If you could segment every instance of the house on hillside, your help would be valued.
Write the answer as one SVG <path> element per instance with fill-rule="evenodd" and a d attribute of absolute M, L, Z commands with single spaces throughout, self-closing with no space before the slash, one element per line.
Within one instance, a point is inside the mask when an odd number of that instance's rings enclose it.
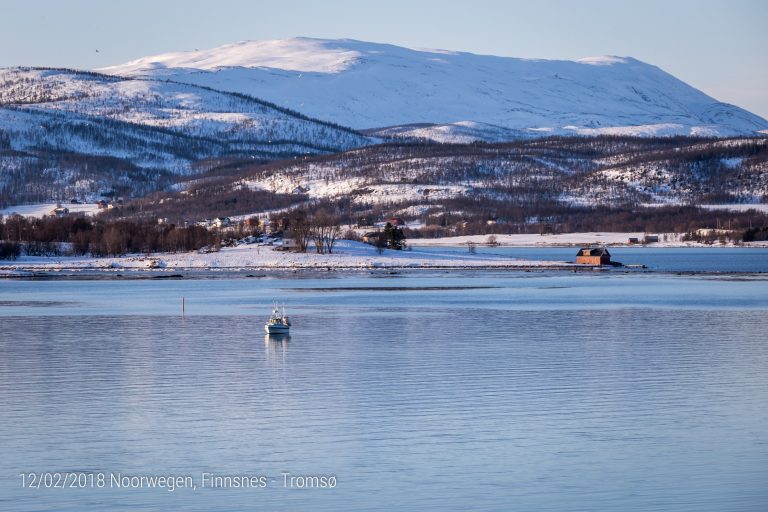
<path fill-rule="evenodd" d="M 52 217 L 64 217 L 68 215 L 69 213 L 69 209 L 60 205 L 50 211 L 49 214 Z"/>
<path fill-rule="evenodd" d="M 362 241 L 367 244 L 376 245 L 379 241 L 382 236 L 382 232 L 378 231 L 370 231 L 372 232 L 367 232 L 361 237 Z"/>
<path fill-rule="evenodd" d="M 229 227 L 231 223 L 231 220 L 227 217 L 218 217 L 213 220 L 212 225 L 217 228 Z"/>
<path fill-rule="evenodd" d="M 590 248 L 583 248 L 578 251 L 576 258 L 576 264 L 601 265 L 611 265 L 611 256 L 608 250 L 603 247 L 592 247 Z"/>

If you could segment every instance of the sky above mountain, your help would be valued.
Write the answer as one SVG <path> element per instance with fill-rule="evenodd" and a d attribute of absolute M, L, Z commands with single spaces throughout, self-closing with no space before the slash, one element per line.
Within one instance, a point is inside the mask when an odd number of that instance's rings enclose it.
<path fill-rule="evenodd" d="M 214 2 L 167 0 L 159 3 L 151 0 L 69 0 L 65 3 L 52 0 L 5 0 L 0 25 L 0 66 L 28 65 L 97 68 L 165 52 L 211 48 L 239 40 L 280 39 L 301 36 L 328 38 L 348 38 L 389 43 L 414 48 L 437 48 L 514 57 L 574 60 L 595 55 L 625 55 L 654 64 L 710 95 L 768 118 L 768 30 L 768 2 L 761 0 L 735 0 L 728 2 L 704 0 L 650 0 L 640 3 L 603 0 L 528 2 L 481 0 L 470 2 L 392 0 L 387 2 L 362 2 L 349 0 L 260 2 L 225 0 Z"/>

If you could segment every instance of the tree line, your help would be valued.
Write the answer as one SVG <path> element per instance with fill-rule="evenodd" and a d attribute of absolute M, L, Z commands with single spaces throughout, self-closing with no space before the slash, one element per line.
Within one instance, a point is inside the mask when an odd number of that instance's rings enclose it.
<path fill-rule="evenodd" d="M 0 259 L 14 259 L 21 254 L 47 256 L 74 255 L 109 256 L 117 256 L 130 253 L 177 252 L 197 250 L 209 246 L 215 247 L 220 244 L 220 238 L 217 234 L 199 226 L 160 225 L 144 221 L 120 220 L 106 221 L 80 216 L 32 218 L 15 215 L 0 218 Z"/>
<path fill-rule="evenodd" d="M 609 232 L 664 232 L 687 233 L 703 228 L 716 228 L 718 224 L 727 225 L 736 233 L 745 233 L 741 238 L 748 237 L 747 231 L 753 229 L 768 228 L 768 214 L 756 210 L 740 211 L 713 211 L 691 206 L 676 206 L 637 208 L 615 208 L 604 206 L 583 206 L 565 205 L 556 201 L 521 205 L 508 202 L 465 197 L 446 200 L 443 207 L 424 214 L 419 221 L 423 227 L 406 229 L 406 235 L 410 238 L 430 238 L 461 235 L 510 234 L 539 234 L 604 231 Z"/>

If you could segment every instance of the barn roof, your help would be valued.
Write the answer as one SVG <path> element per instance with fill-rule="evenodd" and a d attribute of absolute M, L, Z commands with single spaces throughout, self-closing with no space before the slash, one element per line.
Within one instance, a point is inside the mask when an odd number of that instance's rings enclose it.
<path fill-rule="evenodd" d="M 606 248 L 602 247 L 589 247 L 587 248 L 583 248 L 578 251 L 577 256 L 602 256 L 604 255 L 610 257 L 610 253 Z"/>

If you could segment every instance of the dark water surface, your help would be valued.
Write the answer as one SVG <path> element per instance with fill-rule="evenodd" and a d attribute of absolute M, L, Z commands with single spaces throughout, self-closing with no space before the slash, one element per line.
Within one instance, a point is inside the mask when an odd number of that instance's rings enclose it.
<path fill-rule="evenodd" d="M 768 500 L 768 280 L 639 274 L 479 273 L 332 276 L 287 279 L 144 281 L 0 281 L 0 510 L 349 510 L 585 510 L 764 511 Z M 23 488 L 20 472 L 72 472 L 76 474 L 191 475 L 198 489 Z M 267 489 L 201 489 L 201 473 L 269 476 Z M 264 339 L 263 326 L 273 298 L 285 302 L 295 324 L 288 340 Z M 297 475 L 335 475 L 334 489 L 285 489 L 281 471 Z M 180 296 L 186 299 L 186 318 L 180 318 Z"/>

